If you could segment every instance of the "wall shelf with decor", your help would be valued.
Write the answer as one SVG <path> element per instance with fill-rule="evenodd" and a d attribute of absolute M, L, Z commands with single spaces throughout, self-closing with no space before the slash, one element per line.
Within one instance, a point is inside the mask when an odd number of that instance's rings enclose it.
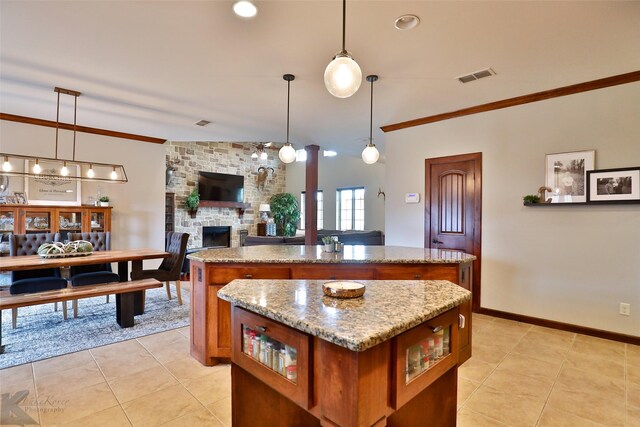
<path fill-rule="evenodd" d="M 576 202 L 574 203 L 523 203 L 523 206 L 528 207 L 543 207 L 556 206 L 554 207 L 563 206 L 567 206 L 574 205 L 583 206 L 589 204 L 586 202 Z"/>
<path fill-rule="evenodd" d="M 627 205 L 640 204 L 640 200 L 627 200 L 623 201 L 610 201 L 588 202 L 562 203 L 523 203 L 523 206 L 528 207 L 547 207 L 552 206 L 556 207 L 565 206 L 582 206 L 589 205 L 587 206 L 610 205 Z"/>

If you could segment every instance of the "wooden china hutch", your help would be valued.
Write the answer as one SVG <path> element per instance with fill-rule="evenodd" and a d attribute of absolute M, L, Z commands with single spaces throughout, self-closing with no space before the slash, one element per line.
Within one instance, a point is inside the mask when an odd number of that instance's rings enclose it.
<path fill-rule="evenodd" d="M 61 233 L 63 239 L 67 238 L 69 232 L 111 231 L 111 211 L 112 207 L 48 205 L 49 206 L 16 204 L 0 205 L 0 255 L 8 255 L 8 235 L 14 233 L 19 234 L 42 233 Z"/>

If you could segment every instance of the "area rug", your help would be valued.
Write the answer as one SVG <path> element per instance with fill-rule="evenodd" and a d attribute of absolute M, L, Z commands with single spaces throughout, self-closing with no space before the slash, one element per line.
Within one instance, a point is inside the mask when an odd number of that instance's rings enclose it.
<path fill-rule="evenodd" d="M 11 310 L 2 310 L 2 343 L 5 347 L 5 353 L 0 355 L 0 369 L 100 346 L 135 338 L 189 325 L 190 309 L 190 291 L 183 288 L 182 293 L 183 305 L 179 306 L 175 297 L 168 301 L 165 288 L 147 290 L 146 297 L 145 314 L 135 316 L 135 326 L 128 328 L 120 328 L 115 319 L 115 296 L 111 296 L 109 304 L 104 296 L 79 300 L 78 318 L 74 318 L 70 303 L 68 303 L 68 320 L 63 320 L 60 304 L 58 304 L 59 312 L 54 312 L 54 303 L 28 307 L 18 309 L 17 329 L 11 329 Z"/>

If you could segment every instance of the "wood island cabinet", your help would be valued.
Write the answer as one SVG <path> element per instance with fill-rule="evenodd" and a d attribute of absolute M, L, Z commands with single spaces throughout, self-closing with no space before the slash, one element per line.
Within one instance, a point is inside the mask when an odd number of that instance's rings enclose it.
<path fill-rule="evenodd" d="M 392 427 L 455 426 L 457 405 L 456 394 L 459 328 L 457 307 L 364 351 L 356 352 L 295 329 L 234 305 L 232 311 L 233 348 L 232 353 L 232 424 L 239 427 L 263 425 L 278 426 L 325 427 L 387 426 Z M 245 338 L 248 327 L 251 332 L 251 340 L 262 333 L 267 336 L 267 357 L 256 356 L 254 344 Z M 294 375 L 282 367 L 283 360 L 293 365 Z M 287 359 L 276 360 L 274 354 L 287 353 Z M 271 351 L 272 345 L 283 350 Z M 258 349 L 264 341 L 256 342 Z"/>
<path fill-rule="evenodd" d="M 208 366 L 214 365 L 223 360 L 228 360 L 232 357 L 231 336 L 231 308 L 229 303 L 217 297 L 217 291 L 234 279 L 305 279 L 330 280 L 447 280 L 472 292 L 472 262 L 431 263 L 417 262 L 390 263 L 380 262 L 346 263 L 293 263 L 245 262 L 241 263 L 207 262 L 191 259 L 192 296 L 191 301 L 191 340 L 190 347 L 191 355 L 201 363 Z M 471 356 L 471 300 L 459 306 L 459 355 L 457 362 L 461 364 Z"/>

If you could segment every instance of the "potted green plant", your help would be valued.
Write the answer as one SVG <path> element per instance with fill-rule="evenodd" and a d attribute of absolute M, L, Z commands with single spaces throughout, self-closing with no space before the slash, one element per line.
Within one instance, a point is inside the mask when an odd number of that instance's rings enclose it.
<path fill-rule="evenodd" d="M 194 188 L 191 192 L 187 197 L 184 204 L 186 211 L 187 209 L 191 218 L 195 218 L 197 214 L 197 210 L 199 205 L 200 200 L 200 196 L 198 190 Z"/>
<path fill-rule="evenodd" d="M 296 197 L 290 193 L 279 193 L 274 195 L 270 198 L 269 203 L 273 218 L 276 225 L 276 234 L 280 236 L 294 236 L 297 228 L 297 222 L 300 217 L 300 213 L 298 203 Z"/>
<path fill-rule="evenodd" d="M 523 197 L 524 205 L 528 205 L 540 203 L 540 197 L 537 195 L 527 195 Z"/>
<path fill-rule="evenodd" d="M 109 206 L 109 197 L 107 196 L 103 196 L 99 198 L 100 207 L 101 206 L 105 207 Z"/>
<path fill-rule="evenodd" d="M 324 248 L 325 252 L 333 252 L 333 245 L 334 243 L 333 236 L 323 236 L 322 239 L 323 245 L 324 243 Z"/>

